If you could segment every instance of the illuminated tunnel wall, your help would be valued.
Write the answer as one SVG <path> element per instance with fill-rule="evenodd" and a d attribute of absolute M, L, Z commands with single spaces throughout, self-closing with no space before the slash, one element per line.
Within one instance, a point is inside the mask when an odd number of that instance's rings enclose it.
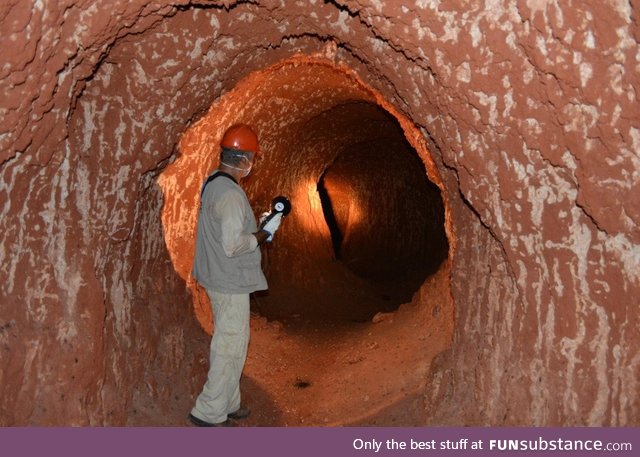
<path fill-rule="evenodd" d="M 362 248 L 343 241 L 342 259 L 337 262 L 317 187 L 322 176 L 329 194 L 340 192 L 333 185 L 352 172 L 349 157 L 380 154 L 366 143 L 379 132 L 366 132 L 349 116 L 392 116 L 381 128 L 396 145 L 395 121 L 420 163 L 414 172 L 428 177 L 442 197 L 449 258 L 392 317 L 375 328 L 407 327 L 419 338 L 429 338 L 428 322 L 439 318 L 442 332 L 452 334 L 434 362 L 421 351 L 406 351 L 417 371 L 403 373 L 411 382 L 417 424 L 512 425 L 640 425 L 640 332 L 637 301 L 640 291 L 640 192 L 637 2 L 454 1 L 192 1 L 100 0 L 95 2 L 18 0 L 0 5 L 0 28 L 4 43 L 0 82 L 0 425 L 155 424 L 181 424 L 205 376 L 208 335 L 202 329 L 204 305 L 188 281 L 197 189 L 204 175 L 215 165 L 215 150 L 224 126 L 241 117 L 256 126 L 270 157 L 257 167 L 247 191 L 260 211 L 276 193 L 289 193 L 296 210 L 265 257 L 271 283 L 298 285 L 307 292 L 309 314 L 323 290 L 321 271 L 354 287 L 335 287 L 339 292 L 362 290 L 388 296 L 354 261 L 350 270 L 344 262 Z M 301 68 L 284 74 L 264 70 L 283 68 L 297 55 Z M 289 112 L 291 97 L 304 91 L 304 101 Z M 287 316 L 295 304 L 286 302 L 275 314 Z M 406 394 L 399 385 L 388 385 L 395 399 Z M 337 224 L 345 225 L 340 206 L 336 205 Z M 439 284 L 449 284 L 451 289 L 430 293 Z M 276 287 L 270 297 L 285 297 Z M 338 276 L 327 264 L 342 268 Z M 394 342 L 393 333 L 379 343 Z"/>

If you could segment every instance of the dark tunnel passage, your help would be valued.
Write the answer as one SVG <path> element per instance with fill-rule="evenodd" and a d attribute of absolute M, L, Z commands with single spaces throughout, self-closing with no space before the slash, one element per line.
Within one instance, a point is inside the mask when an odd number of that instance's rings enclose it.
<path fill-rule="evenodd" d="M 351 119 L 366 118 L 365 114 L 379 113 L 381 120 L 386 118 L 394 135 L 372 139 L 347 146 L 325 170 L 317 184 L 324 217 L 330 233 L 335 260 L 360 277 L 373 283 L 384 284 L 396 297 L 381 309 L 371 308 L 369 318 L 378 311 L 389 311 L 410 300 L 427 276 L 435 272 L 447 255 L 448 248 L 444 228 L 444 209 L 438 188 L 427 179 L 425 170 L 416 153 L 406 141 L 398 124 L 381 109 L 368 104 L 354 103 L 350 107 L 357 112 Z M 391 292 L 382 294 L 389 301 Z M 349 129 L 353 127 L 347 124 L 342 128 Z M 357 110 L 364 114 L 359 117 Z"/>
<path fill-rule="evenodd" d="M 293 131 L 293 151 L 303 151 L 315 160 L 306 193 L 306 204 L 312 203 L 306 212 L 305 204 L 293 210 L 302 229 L 297 235 L 310 240 L 306 247 L 306 261 L 297 260 L 309 273 L 293 284 L 287 279 L 292 273 L 282 268 L 301 246 L 294 238 L 293 220 L 288 221 L 281 244 L 268 251 L 267 271 L 271 284 L 269 293 L 256 296 L 260 314 L 269 318 L 281 320 L 301 315 L 318 322 L 355 321 L 368 321 L 379 312 L 389 312 L 408 302 L 430 274 L 434 273 L 447 255 L 448 246 L 444 226 L 444 209 L 439 189 L 429 181 L 425 167 L 415 150 L 408 142 L 398 121 L 377 103 L 364 99 L 350 99 L 328 106 Z M 289 184 L 294 189 L 299 189 L 306 179 L 301 176 L 300 181 Z M 299 164 L 297 159 L 293 166 L 308 166 L 306 161 Z M 290 251 L 285 254 L 282 247 L 286 242 Z M 320 231 L 319 237 L 310 237 L 315 230 Z M 298 176 L 294 168 L 288 176 Z M 303 263 L 311 259 L 314 265 Z"/>
<path fill-rule="evenodd" d="M 331 246 L 331 252 L 326 245 L 319 253 L 310 249 L 306 252 L 319 263 L 315 269 L 309 268 L 309 273 L 321 278 L 322 287 L 307 277 L 298 283 L 304 285 L 301 289 L 289 283 L 281 267 L 273 267 L 275 262 L 282 263 L 281 245 L 268 250 L 271 289 L 265 294 L 256 294 L 255 301 L 259 313 L 270 319 L 287 319 L 301 314 L 320 322 L 349 321 L 368 321 L 379 312 L 389 312 L 410 301 L 427 277 L 435 272 L 447 255 L 447 244 L 444 226 L 444 209 L 438 188 L 428 180 L 425 169 L 416 152 L 408 143 L 397 121 L 375 103 L 351 100 L 325 110 L 305 125 L 306 135 L 312 139 L 301 148 L 313 153 L 324 151 L 329 160 L 313 178 L 316 185 L 314 199 L 318 200 L 321 210 L 312 212 L 316 224 L 325 224 L 322 240 Z M 340 139 L 337 151 L 331 151 L 322 143 L 328 139 L 335 144 L 335 138 Z M 301 247 L 290 237 L 286 237 L 287 248 L 297 251 Z"/>
<path fill-rule="evenodd" d="M 260 347 L 247 361 L 248 376 L 282 401 L 290 401 L 310 405 L 323 402 L 322 411 L 334 403 L 330 418 L 315 421 L 342 423 L 337 414 L 345 408 L 354 408 L 353 419 L 376 409 L 414 398 L 425 378 L 431 358 L 449 346 L 453 324 L 453 304 L 450 293 L 448 228 L 439 179 L 420 130 L 346 69 L 309 58 L 294 58 L 250 75 L 211 107 L 210 111 L 186 131 L 181 139 L 179 157 L 164 170 L 159 180 L 165 196 L 163 215 L 166 242 L 175 266 L 193 292 L 195 313 L 204 330 L 212 331 L 212 313 L 206 294 L 190 277 L 197 203 L 201 180 L 217 166 L 219 138 L 229 124 L 241 121 L 251 124 L 257 130 L 264 153 L 242 184 L 257 215 L 269 209 L 274 196 L 286 195 L 294 207 L 281 226 L 273 242 L 263 247 L 263 268 L 269 284 L 269 291 L 252 294 L 252 342 Z M 365 398 L 379 397 L 380 389 L 402 393 L 392 397 L 381 396 L 374 403 L 358 404 L 329 396 L 346 379 L 359 380 L 352 386 L 343 386 L 346 392 L 366 388 Z M 271 375 L 279 365 L 295 364 L 293 380 L 283 380 Z M 370 383 L 381 363 L 402 375 Z"/>

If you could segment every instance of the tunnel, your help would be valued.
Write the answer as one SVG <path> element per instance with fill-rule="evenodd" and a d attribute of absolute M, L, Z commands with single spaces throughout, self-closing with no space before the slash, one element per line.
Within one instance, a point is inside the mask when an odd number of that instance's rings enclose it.
<path fill-rule="evenodd" d="M 193 309 L 202 328 L 211 333 L 213 316 L 206 293 L 190 276 L 193 249 L 201 183 L 219 164 L 219 142 L 229 123 L 246 122 L 254 127 L 265 146 L 250 176 L 242 182 L 257 215 L 270 210 L 273 198 L 284 194 L 294 207 L 274 241 L 263 249 L 263 268 L 269 284 L 269 291 L 252 294 L 253 340 L 263 340 L 260 357 L 250 355 L 244 383 L 260 391 L 280 393 L 271 401 L 292 412 L 292 417 L 261 417 L 262 424 L 284 419 L 287 424 L 343 424 L 349 413 L 355 423 L 398 420 L 396 409 L 423 402 L 417 394 L 424 381 L 425 360 L 415 360 L 415 351 L 435 355 L 449 344 L 452 315 L 449 280 L 446 275 L 448 252 L 444 208 L 440 189 L 429 177 L 443 186 L 424 142 L 414 141 L 421 135 L 416 126 L 390 106 L 381 95 L 361 81 L 353 71 L 322 58 L 305 56 L 291 58 L 251 74 L 218 99 L 209 111 L 183 133 L 175 158 L 157 178 L 163 193 L 163 222 L 168 249 L 177 271 L 197 298 Z M 435 335 L 416 344 L 410 318 L 422 321 Z M 376 372 L 385 359 L 389 372 L 405 372 L 401 379 L 379 381 Z M 283 368 L 276 361 L 283 344 L 287 353 Z M 412 304 L 413 296 L 431 296 Z M 334 398 L 338 385 L 345 395 Z M 273 374 L 286 367 L 282 378 Z M 340 379 L 353 379 L 344 386 Z"/>
<path fill-rule="evenodd" d="M 275 243 L 264 248 L 263 268 L 269 280 L 269 292 L 254 296 L 255 310 L 269 319 L 282 320 L 297 316 L 320 321 L 368 321 L 377 313 L 391 311 L 410 301 L 428 276 L 436 272 L 448 255 L 443 202 L 437 185 L 430 181 L 420 152 L 435 171 L 425 144 L 415 143 L 420 153 L 409 144 L 399 120 L 383 108 L 385 101 L 351 72 L 321 60 L 306 57 L 291 59 L 255 73 L 240 83 L 184 134 L 178 157 L 159 178 L 164 195 L 164 222 L 170 252 L 178 265 L 185 252 L 193 251 L 194 230 L 182 234 L 187 219 L 194 227 L 199 195 L 198 174 L 203 182 L 218 161 L 219 138 L 228 126 L 219 119 L 229 119 L 229 107 L 246 106 L 244 113 L 235 111 L 231 122 L 250 122 L 269 146 L 244 185 L 257 214 L 269 211 L 273 198 L 281 194 L 289 198 L 294 209 Z M 407 118 L 400 118 L 412 139 L 420 135 Z M 178 272 L 188 281 L 191 258 L 186 255 L 185 270 Z M 206 315 L 201 320 L 206 323 L 211 321 L 209 306 L 205 305 Z M 432 178 L 442 185 L 438 175 Z"/>
<path fill-rule="evenodd" d="M 634 426 L 640 423 L 638 294 L 640 290 L 639 172 L 638 25 L 636 2 L 590 3 L 500 0 L 495 2 L 379 1 L 100 1 L 92 3 L 18 0 L 0 7 L 3 48 L 0 148 L 0 425 L 182 425 L 206 377 L 213 316 L 206 293 L 191 276 L 199 191 L 204 178 L 217 166 L 220 139 L 227 126 L 243 121 L 257 130 L 263 153 L 243 185 L 257 218 L 278 194 L 288 197 L 293 207 L 271 244 L 260 248 L 269 290 L 251 296 L 251 344 L 240 387 L 253 412 L 248 426 L 412 426 L 435 425 L 494 426 Z"/>

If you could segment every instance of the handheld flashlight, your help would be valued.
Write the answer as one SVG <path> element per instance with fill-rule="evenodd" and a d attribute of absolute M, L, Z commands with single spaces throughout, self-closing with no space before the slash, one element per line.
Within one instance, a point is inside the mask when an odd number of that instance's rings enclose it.
<path fill-rule="evenodd" d="M 273 218 L 276 214 L 281 213 L 283 217 L 288 215 L 291 212 L 292 206 L 290 202 L 286 197 L 282 196 L 276 196 L 272 201 L 272 207 L 271 211 L 262 221 L 260 225 L 261 230 L 267 222 Z"/>

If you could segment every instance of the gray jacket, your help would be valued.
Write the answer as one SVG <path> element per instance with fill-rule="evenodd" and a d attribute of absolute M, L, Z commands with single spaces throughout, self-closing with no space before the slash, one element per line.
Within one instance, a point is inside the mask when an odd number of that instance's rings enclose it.
<path fill-rule="evenodd" d="M 248 293 L 267 289 L 267 282 L 261 268 L 261 254 L 256 237 L 252 234 L 257 231 L 256 219 L 244 190 L 228 175 L 219 175 L 206 185 L 202 194 L 197 227 L 195 256 L 192 275 L 203 287 L 223 293 L 234 294 Z"/>

